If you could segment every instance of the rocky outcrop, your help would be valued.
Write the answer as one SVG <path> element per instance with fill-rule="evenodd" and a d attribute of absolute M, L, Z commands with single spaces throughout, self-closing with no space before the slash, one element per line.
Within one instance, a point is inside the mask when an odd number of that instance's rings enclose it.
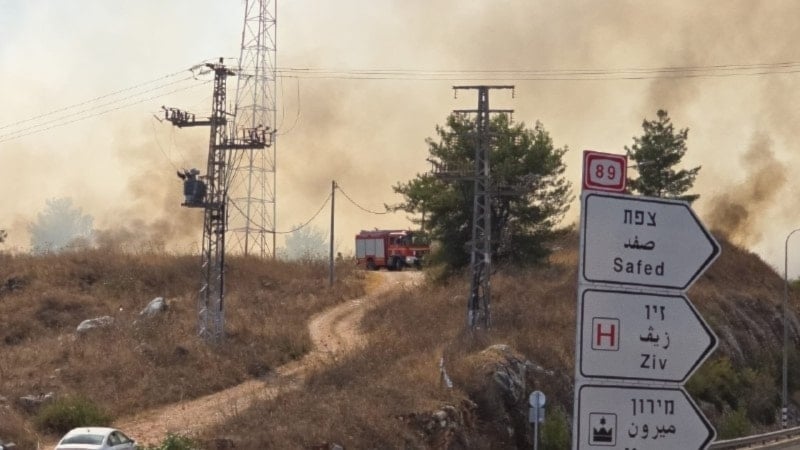
<path fill-rule="evenodd" d="M 162 297 L 156 297 L 148 303 L 148 305 L 140 312 L 140 316 L 147 318 L 155 317 L 167 311 L 168 307 L 166 300 Z"/>
<path fill-rule="evenodd" d="M 468 400 L 463 400 L 459 406 L 445 405 L 432 412 L 412 413 L 398 417 L 399 420 L 407 424 L 411 429 L 416 431 L 427 444 L 428 448 L 454 450 L 468 449 L 476 447 L 469 437 L 469 432 L 474 426 L 476 405 Z"/>
<path fill-rule="evenodd" d="M 540 377 L 554 377 L 554 373 L 529 360 L 507 345 L 493 345 L 481 351 L 470 355 L 462 360 L 450 362 L 453 367 L 446 368 L 444 357 L 438 363 L 443 388 L 454 388 L 470 395 L 457 405 L 445 405 L 432 412 L 413 413 L 397 417 L 417 433 L 426 443 L 428 448 L 454 450 L 477 448 L 532 448 L 533 442 L 528 421 L 528 396 L 534 389 L 533 381 Z M 447 370 L 452 370 L 454 375 L 452 381 Z"/>
<path fill-rule="evenodd" d="M 36 414 L 42 406 L 51 402 L 56 398 L 53 392 L 46 393 L 27 395 L 20 397 L 17 401 L 18 406 L 24 411 L 30 414 Z"/>
<path fill-rule="evenodd" d="M 553 372 L 545 369 L 537 364 L 530 361 L 507 345 L 493 345 L 467 359 L 468 366 L 472 372 L 466 388 L 470 396 L 476 403 L 478 416 L 492 429 L 490 435 L 501 437 L 506 445 L 519 448 L 528 448 L 533 446 L 528 419 L 528 397 L 533 388 L 531 381 L 538 376 L 552 376 Z"/>
<path fill-rule="evenodd" d="M 114 322 L 114 318 L 110 316 L 104 316 L 82 321 L 77 327 L 76 332 L 81 335 L 96 329 L 109 328 Z"/>

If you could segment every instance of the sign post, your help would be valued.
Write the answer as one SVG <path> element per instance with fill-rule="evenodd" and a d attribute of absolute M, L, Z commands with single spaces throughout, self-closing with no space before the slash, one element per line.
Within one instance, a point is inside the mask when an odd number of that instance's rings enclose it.
<path fill-rule="evenodd" d="M 680 387 L 651 387 L 583 384 L 577 394 L 580 413 L 576 420 L 578 448 L 613 449 L 629 449 L 652 450 L 701 449 L 711 442 L 715 435 L 713 428 L 684 390 Z"/>
<path fill-rule="evenodd" d="M 583 190 L 595 190 L 615 192 L 625 192 L 627 177 L 627 157 L 623 155 L 618 155 L 586 150 L 584 153 L 584 165 Z"/>
<path fill-rule="evenodd" d="M 640 293 L 594 289 L 584 289 L 581 294 L 580 355 L 580 373 L 583 377 L 613 380 L 640 380 L 682 383 L 695 371 L 716 347 L 717 339 L 706 323 L 684 295 Z"/>
<path fill-rule="evenodd" d="M 717 338 L 684 293 L 720 254 L 720 247 L 685 201 L 625 195 L 625 156 L 586 151 L 584 155 L 583 193 L 581 199 L 580 247 L 576 337 L 575 407 L 573 427 L 573 450 L 626 450 L 704 449 L 715 438 L 715 431 L 681 386 L 717 347 Z"/>
<path fill-rule="evenodd" d="M 588 283 L 604 283 L 651 288 L 676 289 L 684 292 L 719 255 L 719 245 L 698 219 L 687 203 L 682 201 L 599 193 L 589 193 L 583 195 L 582 228 L 583 247 L 581 256 L 583 262 L 582 279 Z"/>
<path fill-rule="evenodd" d="M 544 393 L 540 391 L 535 391 L 530 394 L 529 399 L 530 408 L 529 411 L 529 421 L 533 424 L 534 430 L 534 450 L 538 450 L 538 446 L 539 438 L 538 439 L 539 423 L 544 422 L 544 407 L 546 402 L 546 398 Z"/>

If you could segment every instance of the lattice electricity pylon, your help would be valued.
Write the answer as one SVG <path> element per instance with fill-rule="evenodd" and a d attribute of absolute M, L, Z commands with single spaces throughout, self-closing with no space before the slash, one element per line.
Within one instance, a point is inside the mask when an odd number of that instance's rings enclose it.
<path fill-rule="evenodd" d="M 239 253 L 264 257 L 268 254 L 275 255 L 276 193 L 276 147 L 274 142 L 276 125 L 276 28 L 277 0 L 245 0 L 245 12 L 238 69 L 239 76 L 236 91 L 234 117 L 232 123 L 233 134 L 239 134 L 241 130 L 259 128 L 268 130 L 268 139 L 266 147 L 245 148 L 231 154 L 229 167 L 231 171 L 228 204 L 229 229 L 234 250 Z M 272 235 L 271 243 L 267 240 L 268 234 Z"/>
<path fill-rule="evenodd" d="M 211 116 L 206 120 L 197 121 L 195 115 L 175 108 L 164 108 L 166 120 L 178 127 L 210 126 L 209 150 L 206 175 L 201 177 L 196 169 L 177 174 L 184 179 L 184 189 L 185 201 L 182 206 L 204 209 L 203 244 L 201 259 L 202 278 L 197 307 L 198 321 L 198 334 L 205 339 L 214 342 L 220 342 L 224 336 L 224 293 L 226 214 L 227 191 L 226 162 L 229 153 L 240 149 L 266 146 L 267 133 L 265 129 L 248 130 L 241 139 L 228 139 L 226 131 L 227 127 L 226 98 L 226 79 L 234 73 L 224 65 L 221 58 L 218 64 L 206 64 L 215 73 Z"/>
<path fill-rule="evenodd" d="M 489 105 L 489 89 L 514 89 L 514 86 L 454 86 L 454 91 L 469 89 L 478 90 L 478 110 L 455 110 L 456 113 L 476 113 L 476 138 L 474 164 L 474 193 L 470 267 L 472 274 L 468 304 L 467 325 L 473 329 L 480 328 L 481 323 L 485 329 L 491 328 L 491 315 L 490 311 L 491 289 L 490 281 L 492 244 L 491 239 L 491 218 L 492 214 L 490 160 L 490 136 L 489 129 L 490 113 L 512 113 L 512 110 L 490 110 Z"/>

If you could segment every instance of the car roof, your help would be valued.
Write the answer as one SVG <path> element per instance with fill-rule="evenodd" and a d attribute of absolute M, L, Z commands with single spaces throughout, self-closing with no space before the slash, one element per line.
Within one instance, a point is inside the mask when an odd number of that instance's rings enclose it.
<path fill-rule="evenodd" d="M 103 435 L 108 434 L 117 430 L 113 428 L 105 427 L 79 427 L 73 429 L 68 432 L 65 436 L 70 436 L 78 434 L 94 434 Z"/>

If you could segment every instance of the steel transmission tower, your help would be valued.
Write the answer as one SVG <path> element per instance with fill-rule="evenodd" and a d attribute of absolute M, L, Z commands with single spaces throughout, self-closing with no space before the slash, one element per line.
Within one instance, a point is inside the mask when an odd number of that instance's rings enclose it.
<path fill-rule="evenodd" d="M 490 279 L 492 246 L 491 235 L 492 198 L 490 168 L 491 137 L 489 129 L 490 113 L 511 113 L 513 110 L 489 110 L 489 89 L 514 89 L 514 86 L 455 86 L 454 91 L 470 89 L 478 91 L 478 108 L 474 110 L 455 110 L 454 112 L 463 114 L 472 113 L 476 114 L 476 136 L 474 160 L 474 188 L 470 267 L 472 275 L 470 292 L 468 298 L 467 324 L 473 329 L 482 327 L 488 329 L 491 325 L 490 303 L 491 295 Z"/>
<path fill-rule="evenodd" d="M 232 169 L 229 197 L 229 226 L 233 248 L 239 253 L 264 257 L 269 254 L 275 258 L 276 194 L 276 147 L 274 142 L 276 126 L 276 33 L 277 0 L 245 0 L 245 12 L 238 69 L 239 76 L 236 91 L 234 116 L 232 128 L 236 134 L 245 129 L 268 129 L 267 148 L 257 147 L 238 150 L 232 159 Z M 272 235 L 269 243 L 267 234 Z"/>
<path fill-rule="evenodd" d="M 227 68 L 220 59 L 219 63 L 205 65 L 214 72 L 214 85 L 211 116 L 206 120 L 196 120 L 195 115 L 175 108 L 165 108 L 165 119 L 178 127 L 210 126 L 209 148 L 206 175 L 201 176 L 199 171 L 195 169 L 178 174 L 184 181 L 185 207 L 200 208 L 204 209 L 203 244 L 201 259 L 202 278 L 197 307 L 198 321 L 198 334 L 209 341 L 218 342 L 224 337 L 224 302 L 225 244 L 227 217 L 227 198 L 228 184 L 227 173 L 229 156 L 244 149 L 267 147 L 268 130 L 261 128 L 243 130 L 241 138 L 229 138 L 227 134 L 228 116 L 226 109 L 226 80 L 235 73 Z"/>

